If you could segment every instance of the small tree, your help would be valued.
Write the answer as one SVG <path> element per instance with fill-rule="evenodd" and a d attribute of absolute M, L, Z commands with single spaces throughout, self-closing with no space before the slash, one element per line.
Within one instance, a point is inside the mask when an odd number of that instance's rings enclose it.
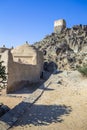
<path fill-rule="evenodd" d="M 4 83 L 2 82 L 6 81 L 6 74 L 5 70 L 6 70 L 5 66 L 2 65 L 3 61 L 0 61 L 0 83 Z"/>

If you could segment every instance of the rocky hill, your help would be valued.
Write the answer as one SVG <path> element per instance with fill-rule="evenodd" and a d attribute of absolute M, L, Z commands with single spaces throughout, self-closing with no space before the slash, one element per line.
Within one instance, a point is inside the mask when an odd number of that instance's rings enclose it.
<path fill-rule="evenodd" d="M 64 28 L 60 33 L 54 32 L 52 34 L 48 35 L 42 40 L 38 42 L 37 42 L 33 45 L 40 50 L 43 51 L 44 56 L 44 60 L 45 64 L 49 64 L 47 65 L 54 63 L 58 66 L 58 69 L 62 70 L 66 69 L 67 70 L 73 70 L 73 69 L 75 70 L 78 66 L 82 66 L 82 65 L 87 63 L 87 25 L 76 25 L 71 28 Z"/>

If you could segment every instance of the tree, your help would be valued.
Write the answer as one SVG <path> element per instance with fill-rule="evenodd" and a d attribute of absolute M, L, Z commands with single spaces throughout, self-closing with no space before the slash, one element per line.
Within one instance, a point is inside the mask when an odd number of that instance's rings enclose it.
<path fill-rule="evenodd" d="M 5 66 L 2 65 L 3 61 L 0 61 L 0 83 L 4 83 L 2 82 L 6 81 L 6 74 L 5 70 L 6 70 Z"/>

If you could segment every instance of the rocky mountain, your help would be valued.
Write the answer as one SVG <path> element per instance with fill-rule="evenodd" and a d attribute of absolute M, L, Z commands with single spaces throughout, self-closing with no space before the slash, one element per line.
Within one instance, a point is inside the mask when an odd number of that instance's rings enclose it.
<path fill-rule="evenodd" d="M 44 60 L 46 66 L 47 65 L 54 63 L 58 66 L 58 69 L 63 70 L 73 70 L 73 69 L 75 70 L 78 66 L 82 66 L 82 65 L 87 63 L 87 25 L 76 25 L 71 28 L 67 28 L 65 27 L 60 33 L 54 32 L 52 34 L 48 35 L 42 40 L 38 42 L 37 42 L 33 45 L 40 50 L 43 51 L 44 56 Z M 55 69 L 55 66 L 54 67 Z"/>

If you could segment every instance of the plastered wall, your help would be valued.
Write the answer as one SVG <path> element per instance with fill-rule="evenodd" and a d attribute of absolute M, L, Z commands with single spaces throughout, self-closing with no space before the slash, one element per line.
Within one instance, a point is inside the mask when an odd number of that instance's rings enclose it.
<path fill-rule="evenodd" d="M 42 61 L 39 61 L 39 58 L 38 61 L 40 62 L 36 65 L 33 65 L 21 64 L 13 61 L 11 53 L 9 55 L 8 70 L 9 74 L 8 75 L 8 82 L 7 93 L 13 92 L 14 91 L 25 86 L 30 83 L 34 83 L 39 81 L 40 79 L 40 74 L 42 70 L 42 65 L 41 67 L 42 62 L 41 64 Z"/>
<path fill-rule="evenodd" d="M 42 53 L 38 52 L 37 53 L 37 58 L 36 56 L 37 63 L 36 65 L 28 64 L 24 64 L 18 63 L 13 61 L 13 58 L 11 52 L 7 50 L 8 51 L 5 51 L 2 55 L 1 61 L 2 59 L 4 62 L 5 67 L 6 65 L 6 72 L 8 73 L 7 80 L 7 93 L 10 93 L 15 91 L 29 84 L 30 83 L 35 83 L 39 81 L 40 79 L 40 75 L 43 68 L 43 57 Z"/>

